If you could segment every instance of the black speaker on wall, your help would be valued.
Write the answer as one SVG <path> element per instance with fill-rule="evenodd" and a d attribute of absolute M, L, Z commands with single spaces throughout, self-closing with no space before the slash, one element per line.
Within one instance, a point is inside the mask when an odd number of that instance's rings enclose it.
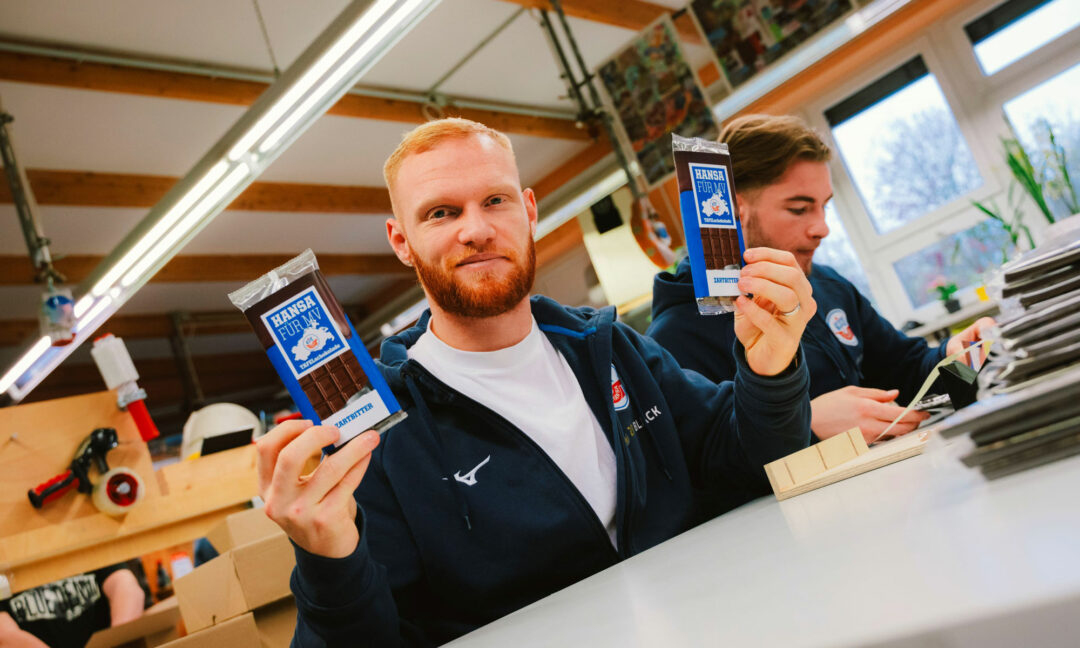
<path fill-rule="evenodd" d="M 594 222 L 598 232 L 602 234 L 612 230 L 624 224 L 622 218 L 612 198 L 609 194 L 591 206 L 591 210 Z"/>

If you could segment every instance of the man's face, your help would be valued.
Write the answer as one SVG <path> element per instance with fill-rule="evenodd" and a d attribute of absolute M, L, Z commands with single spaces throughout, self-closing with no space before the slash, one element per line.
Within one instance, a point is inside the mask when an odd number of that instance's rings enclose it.
<path fill-rule="evenodd" d="M 775 183 L 746 195 L 736 194 L 747 247 L 764 246 L 791 252 L 807 275 L 809 275 L 814 251 L 829 232 L 825 219 L 824 207 L 833 194 L 829 170 L 825 163 L 797 159 Z"/>
<path fill-rule="evenodd" d="M 396 218 L 388 220 L 388 238 L 398 258 L 415 268 L 429 298 L 443 310 L 462 317 L 490 317 L 507 312 L 528 296 L 535 274 L 535 252 L 533 238 L 537 216 L 535 197 L 530 189 L 522 190 L 515 162 L 510 152 L 484 136 L 451 139 L 428 151 L 407 157 L 399 168 L 392 195 Z"/>

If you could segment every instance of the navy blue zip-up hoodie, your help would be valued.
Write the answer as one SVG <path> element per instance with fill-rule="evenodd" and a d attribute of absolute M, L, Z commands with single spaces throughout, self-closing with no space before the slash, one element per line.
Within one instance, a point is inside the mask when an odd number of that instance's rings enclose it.
<path fill-rule="evenodd" d="M 655 342 L 614 321 L 614 309 L 567 308 L 540 296 L 530 302 L 537 324 L 574 371 L 586 399 L 602 427 L 609 430 L 617 466 L 617 551 L 589 503 L 537 444 L 501 416 L 445 385 L 407 356 L 407 350 L 427 328 L 428 314 L 415 327 L 384 341 L 380 367 L 408 413 L 408 419 L 386 432 L 356 493 L 360 541 L 352 555 L 338 560 L 319 557 L 296 548 L 297 566 L 291 582 L 299 611 L 294 646 L 425 645 L 449 641 L 689 529 L 697 518 L 695 493 L 729 479 L 767 493 L 763 464 L 809 445 L 808 377 L 803 360 L 777 377 L 760 377 L 748 369 L 740 347 L 734 381 L 717 386 L 699 374 L 684 370 Z M 613 404 L 612 367 L 629 400 Z M 471 485 L 454 480 L 484 462 Z"/>
<path fill-rule="evenodd" d="M 802 343 L 810 375 L 810 398 L 851 385 L 883 389 L 899 389 L 898 403 L 908 403 L 932 369 L 945 355 L 945 343 L 931 349 L 924 339 L 908 337 L 896 329 L 878 313 L 856 287 L 828 266 L 814 264 L 809 278 L 818 310 L 803 332 Z M 733 315 L 701 316 L 697 312 L 688 260 L 684 259 L 673 274 L 661 271 L 654 279 L 652 322 L 646 333 L 673 354 L 683 367 L 695 370 L 716 382 L 730 380 L 736 371 Z"/>
<path fill-rule="evenodd" d="M 809 398 L 813 398 L 849 385 L 886 389 L 899 388 L 898 403 L 909 403 L 930 371 L 945 356 L 945 343 L 931 349 L 922 338 L 911 338 L 897 330 L 879 314 L 856 287 L 830 267 L 814 264 L 809 278 L 818 309 L 803 333 L 801 345 L 810 375 Z M 738 368 L 733 314 L 700 316 L 696 305 L 689 261 L 684 258 L 674 273 L 660 272 L 654 278 L 652 321 L 647 332 L 685 368 L 695 370 L 718 384 L 732 379 Z M 745 503 L 761 494 L 737 481 L 720 478 L 728 483 L 699 494 L 702 517 L 708 519 Z"/>

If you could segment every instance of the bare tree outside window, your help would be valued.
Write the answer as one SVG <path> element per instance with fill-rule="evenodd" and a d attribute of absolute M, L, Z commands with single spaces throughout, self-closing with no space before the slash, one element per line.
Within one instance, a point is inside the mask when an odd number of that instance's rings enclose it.
<path fill-rule="evenodd" d="M 916 219 L 927 212 L 966 194 L 981 186 L 982 180 L 970 151 L 951 114 L 944 107 L 932 106 L 893 120 L 882 132 L 879 146 L 874 149 L 868 174 L 874 189 L 869 198 L 879 229 L 890 230 Z"/>
<path fill-rule="evenodd" d="M 912 221 L 949 202 L 962 197 L 982 184 L 981 175 L 934 76 L 928 73 L 834 127 L 833 133 L 842 157 L 878 232 L 884 234 Z"/>

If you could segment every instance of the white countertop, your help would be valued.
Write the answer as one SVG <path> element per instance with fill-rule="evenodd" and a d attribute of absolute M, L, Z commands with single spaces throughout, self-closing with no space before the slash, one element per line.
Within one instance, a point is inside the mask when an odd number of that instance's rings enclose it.
<path fill-rule="evenodd" d="M 453 646 L 784 646 L 843 646 L 885 642 L 894 645 L 1080 645 L 1080 456 L 989 482 L 957 460 L 971 443 L 965 438 L 944 440 L 933 434 L 924 454 L 779 503 L 772 497 L 759 499 L 459 639 Z"/>

